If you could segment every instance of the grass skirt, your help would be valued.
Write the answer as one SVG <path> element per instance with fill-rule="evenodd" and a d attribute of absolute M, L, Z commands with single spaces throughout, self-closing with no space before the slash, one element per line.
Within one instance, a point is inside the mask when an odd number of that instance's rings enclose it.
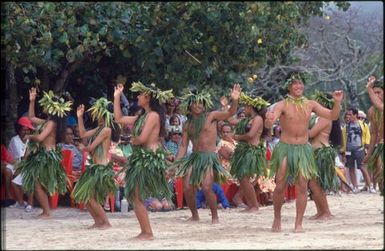
<path fill-rule="evenodd" d="M 89 200 L 94 197 L 97 202 L 101 204 L 105 202 L 106 196 L 111 193 L 115 193 L 117 188 L 115 184 L 114 179 L 113 162 L 108 162 L 110 163 L 104 165 L 100 164 L 95 164 L 91 162 L 86 168 L 86 170 L 81 176 L 76 184 L 72 193 L 73 199 L 78 202 L 88 203 Z"/>
<path fill-rule="evenodd" d="M 384 145 L 382 142 L 381 144 L 377 144 L 374 149 L 372 154 L 368 162 L 368 170 L 372 171 L 373 173 L 376 169 L 376 164 L 377 160 L 381 155 L 382 163 L 384 163 Z"/>
<path fill-rule="evenodd" d="M 286 182 L 289 175 L 290 175 L 293 184 L 297 180 L 300 174 L 308 180 L 317 177 L 317 168 L 314 157 L 313 149 L 309 143 L 305 144 L 288 144 L 281 141 L 274 148 L 270 164 L 271 164 L 271 168 L 270 177 L 274 176 L 281 167 L 283 161 L 286 156 L 287 160 L 287 171 L 285 177 Z"/>
<path fill-rule="evenodd" d="M 25 192 L 29 193 L 33 193 L 35 190 L 35 186 L 36 182 L 40 183 L 42 187 L 46 190 L 49 195 L 52 195 L 58 192 L 61 194 L 65 194 L 67 190 L 67 176 L 64 169 L 61 164 L 62 156 L 61 149 L 59 148 L 47 151 L 45 148 L 40 147 L 37 151 L 28 155 L 26 159 L 22 160 L 17 166 L 17 171 L 22 175 L 23 179 L 23 188 Z"/>
<path fill-rule="evenodd" d="M 339 187 L 339 180 L 335 170 L 335 160 L 337 153 L 335 149 L 330 146 L 322 147 L 314 150 L 315 157 L 318 169 L 318 181 L 321 187 L 324 191 L 329 190 L 334 191 L 338 191 Z"/>
<path fill-rule="evenodd" d="M 174 165 L 180 165 L 180 169 L 178 171 L 176 175 L 183 177 L 187 174 L 191 167 L 192 170 L 189 182 L 192 185 L 200 185 L 203 180 L 207 170 L 210 168 L 212 168 L 214 175 L 214 181 L 218 183 L 223 183 L 229 178 L 230 174 L 224 169 L 220 163 L 216 153 L 214 152 L 195 152 L 190 155 L 186 156 L 182 159 L 178 160 Z"/>
<path fill-rule="evenodd" d="M 172 193 L 168 185 L 165 175 L 165 170 L 168 168 L 165 160 L 165 152 L 162 148 L 158 148 L 155 152 L 151 150 L 135 147 L 129 159 L 128 168 L 126 171 L 125 180 L 125 194 L 128 201 L 132 204 L 136 186 L 138 186 L 140 199 L 144 202 L 148 197 L 163 198 L 170 200 Z"/>
<path fill-rule="evenodd" d="M 239 180 L 246 176 L 251 178 L 254 177 L 267 176 L 267 171 L 266 150 L 262 143 L 257 146 L 249 144 L 244 142 L 239 142 L 236 147 L 233 156 L 231 160 L 231 167 L 230 174 L 235 178 Z"/>

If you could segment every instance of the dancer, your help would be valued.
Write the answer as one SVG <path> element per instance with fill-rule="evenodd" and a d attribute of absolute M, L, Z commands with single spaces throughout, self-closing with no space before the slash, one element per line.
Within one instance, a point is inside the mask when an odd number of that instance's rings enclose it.
<path fill-rule="evenodd" d="M 223 120 L 227 119 L 236 113 L 241 89 L 239 84 L 235 84 L 231 92 L 232 103 L 229 109 L 225 111 L 215 111 L 209 112 L 206 110 L 211 107 L 212 103 L 209 92 L 195 93 L 189 92 L 183 97 L 182 106 L 188 113 L 188 119 L 183 128 L 182 141 L 176 159 L 178 160 L 175 164 L 181 168 L 177 171 L 177 176 L 183 176 L 184 192 L 187 204 L 192 212 L 192 217 L 188 220 L 199 221 L 199 216 L 196 207 L 196 195 L 197 187 L 201 186 L 212 215 L 212 223 L 214 224 L 219 222 L 218 218 L 216 197 L 212 190 L 212 185 L 214 181 L 220 183 L 225 181 L 229 175 L 227 171 L 220 165 L 216 152 L 217 122 Z M 182 159 L 185 155 L 187 150 L 189 140 L 191 140 L 193 145 L 193 150 L 192 154 Z"/>
<path fill-rule="evenodd" d="M 245 105 L 245 113 L 247 117 L 239 122 L 235 129 L 235 134 L 233 138 L 238 141 L 231 163 L 231 168 L 230 172 L 232 176 L 238 179 L 240 183 L 240 188 L 244 196 L 246 197 L 247 207 L 243 212 L 252 212 L 258 210 L 257 196 L 250 180 L 252 178 L 257 179 L 262 176 L 267 176 L 267 167 L 265 143 L 262 138 L 268 133 L 268 130 L 264 128 L 264 116 L 266 112 L 266 106 L 271 105 L 260 97 L 252 98 L 243 93 L 241 93 L 239 102 Z"/>
<path fill-rule="evenodd" d="M 384 155 L 384 137 L 383 108 L 384 86 L 383 82 L 378 81 L 374 76 L 371 76 L 368 81 L 367 87 L 369 95 L 372 101 L 373 105 L 369 108 L 368 113 L 370 124 L 370 131 L 371 133 L 370 142 L 367 154 L 363 162 L 368 164 L 368 169 L 373 172 L 374 178 L 374 182 L 378 182 L 382 196 L 384 192 L 384 179 L 383 175 Z"/>
<path fill-rule="evenodd" d="M 114 95 L 114 112 L 116 121 L 121 124 L 134 124 L 130 143 L 133 147 L 133 151 L 130 157 L 125 177 L 125 195 L 128 201 L 133 203 L 135 214 L 139 222 L 141 230 L 140 234 L 135 237 L 140 240 L 153 240 L 153 233 L 147 211 L 144 202 L 150 196 L 158 198 L 165 198 L 170 201 L 171 195 L 165 176 L 166 164 L 165 157 L 165 153 L 160 141 L 160 137 L 165 135 L 165 109 L 161 105 L 173 97 L 172 90 L 162 91 L 153 84 L 149 87 L 144 85 L 140 82 L 134 82 L 130 90 L 133 92 L 139 92 L 138 101 L 138 105 L 144 109 L 144 114 L 133 116 L 122 116 L 120 105 L 120 96 L 124 88 L 122 84 L 118 84 L 115 88 Z"/>
<path fill-rule="evenodd" d="M 81 150 L 91 153 L 91 160 L 86 167 L 86 171 L 82 174 L 75 186 L 72 194 L 74 201 L 85 203 L 89 212 L 94 220 L 94 224 L 89 227 L 89 229 L 95 228 L 104 229 L 112 227 L 101 204 L 103 204 L 107 195 L 116 191 L 116 186 L 114 180 L 113 164 L 108 155 L 109 150 L 111 143 L 111 138 L 119 139 L 119 126 L 113 123 L 113 114 L 108 109 L 109 101 L 104 98 L 99 98 L 88 111 L 91 112 L 91 116 L 93 120 L 98 122 L 98 126 L 91 130 L 86 131 L 84 124 L 83 117 L 85 108 L 82 103 L 77 109 L 77 114 L 79 129 L 79 134 L 81 139 L 89 139 L 89 144 Z"/>
<path fill-rule="evenodd" d="M 306 99 L 303 95 L 304 87 L 304 82 L 299 73 L 291 73 L 285 82 L 285 89 L 289 91 L 286 98 L 275 104 L 273 112 L 267 112 L 266 116 L 265 125 L 269 129 L 279 117 L 281 129 L 281 136 L 280 141 L 275 147 L 272 155 L 270 176 L 275 175 L 276 181 L 276 187 L 273 194 L 274 216 L 272 231 L 277 232 L 281 231 L 281 210 L 284 199 L 284 193 L 287 183 L 287 179 L 290 174 L 295 184 L 297 194 L 296 203 L 296 215 L 294 232 L 303 232 L 302 222 L 307 202 L 307 185 L 308 181 L 317 176 L 316 166 L 312 149 L 308 141 L 308 126 L 311 112 L 315 112 L 319 116 L 332 120 L 337 119 L 340 111 L 340 106 L 343 96 L 343 91 L 334 91 L 333 96 L 335 102 L 332 110 L 326 109 L 316 102 L 311 100 Z"/>
<path fill-rule="evenodd" d="M 309 131 L 309 138 L 314 151 L 318 174 L 318 179 L 314 178 L 309 181 L 309 187 L 312 192 L 312 197 L 315 203 L 317 209 L 317 213 L 309 219 L 326 220 L 332 217 L 326 197 L 325 192 L 331 190 L 337 192 L 339 189 L 338 177 L 335 168 L 336 167 L 335 160 L 337 153 L 336 149 L 342 144 L 342 134 L 341 127 L 339 123 L 339 119 L 332 121 L 321 117 L 317 117 L 314 124 Z M 333 100 L 331 94 L 321 92 L 317 91 L 313 99 L 326 108 L 332 109 L 334 101 Z M 331 140 L 332 145 L 329 144 Z"/>
<path fill-rule="evenodd" d="M 60 148 L 56 148 L 56 143 L 61 141 L 65 130 L 66 114 L 70 109 L 72 103 L 54 95 L 53 91 L 44 92 L 43 97 L 39 102 L 43 109 L 43 112 L 49 116 L 47 120 L 40 119 L 35 116 L 35 101 L 37 93 L 34 87 L 29 90 L 29 97 L 30 101 L 28 115 L 31 121 L 38 126 L 32 135 L 25 136 L 29 141 L 26 151 L 25 158 L 21 160 L 17 167 L 23 180 L 23 189 L 28 193 L 34 193 L 43 211 L 37 218 L 47 219 L 51 217 L 51 213 L 47 194 L 52 195 L 56 193 L 65 194 L 67 190 L 66 186 L 67 176 L 61 164 L 62 155 Z"/>

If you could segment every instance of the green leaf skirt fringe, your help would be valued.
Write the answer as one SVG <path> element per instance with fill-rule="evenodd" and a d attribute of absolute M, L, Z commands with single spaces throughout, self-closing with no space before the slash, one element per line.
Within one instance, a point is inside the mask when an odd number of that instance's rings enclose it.
<path fill-rule="evenodd" d="M 249 177 L 254 177 L 267 176 L 267 169 L 266 150 L 263 144 L 259 144 L 258 146 L 252 145 L 245 142 L 239 142 L 235 148 L 233 156 L 231 160 L 231 167 L 230 174 L 235 178 L 239 180 L 246 176 Z"/>
<path fill-rule="evenodd" d="M 181 159 L 174 163 L 174 165 L 180 165 L 180 169 L 178 171 L 176 175 L 181 177 L 186 176 L 191 167 L 192 170 L 189 182 L 192 185 L 200 185 L 203 180 L 205 174 L 208 169 L 212 168 L 214 175 L 214 181 L 218 183 L 226 182 L 230 175 L 222 166 L 219 161 L 216 152 L 193 152 L 192 154 Z"/>
<path fill-rule="evenodd" d="M 294 184 L 298 178 L 300 174 L 308 180 L 317 177 L 317 167 L 315 161 L 313 149 L 309 143 L 303 144 L 288 144 L 281 141 L 275 146 L 270 163 L 271 170 L 270 177 L 274 176 L 281 167 L 283 161 L 286 156 L 287 160 L 287 169 L 285 178 L 286 182 L 289 175 L 290 175 Z"/>
<path fill-rule="evenodd" d="M 27 158 L 18 163 L 17 167 L 17 171 L 21 173 L 23 180 L 23 188 L 25 192 L 29 193 L 33 193 L 35 190 L 35 186 L 36 182 L 40 183 L 42 187 L 46 190 L 49 195 L 52 195 L 58 192 L 61 194 L 65 194 L 67 190 L 67 176 L 64 169 L 61 164 L 62 156 L 61 149 L 59 148 L 47 151 L 45 148 L 40 147 L 37 151 L 27 156 Z"/>
<path fill-rule="evenodd" d="M 314 150 L 315 158 L 317 164 L 318 170 L 318 181 L 322 189 L 325 191 L 327 190 L 338 191 L 339 187 L 339 180 L 335 170 L 335 159 L 337 155 L 336 151 L 333 147 L 329 146 L 325 146 Z"/>
<path fill-rule="evenodd" d="M 115 174 L 113 170 L 113 163 L 111 162 L 104 164 L 95 164 L 91 162 L 91 163 L 86 166 L 86 170 L 81 176 L 75 186 L 72 192 L 72 196 L 75 201 L 78 202 L 88 203 L 90 199 L 94 197 L 97 202 L 101 204 L 105 202 L 106 196 L 111 193 L 115 193 L 117 188 L 113 179 Z"/>
<path fill-rule="evenodd" d="M 368 162 L 368 170 L 372 171 L 374 173 L 376 170 L 376 162 L 379 157 L 381 157 L 382 163 L 382 168 L 384 168 L 384 144 L 382 143 L 380 143 L 376 145 L 370 158 Z M 378 178 L 378 182 L 381 182 L 383 185 L 384 183 L 384 170 L 381 170 L 381 171 Z M 381 195 L 384 195 L 385 186 L 382 192 L 381 190 Z"/>
<path fill-rule="evenodd" d="M 125 196 L 129 202 L 133 203 L 133 200 L 136 187 L 138 185 L 140 200 L 143 201 L 150 197 L 171 199 L 172 193 L 168 185 L 165 175 L 165 170 L 168 168 L 165 160 L 165 152 L 162 148 L 158 148 L 155 152 L 151 150 L 135 147 L 130 157 L 125 176 Z"/>
<path fill-rule="evenodd" d="M 373 152 L 368 162 L 368 170 L 372 171 L 373 173 L 376 169 L 376 162 L 377 160 L 381 155 L 382 163 L 384 163 L 384 144 L 382 143 L 379 144 L 377 144 L 373 150 Z"/>

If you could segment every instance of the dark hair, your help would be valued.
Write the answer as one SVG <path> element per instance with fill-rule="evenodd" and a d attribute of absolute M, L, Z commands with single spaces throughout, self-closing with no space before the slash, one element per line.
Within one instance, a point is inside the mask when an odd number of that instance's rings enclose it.
<path fill-rule="evenodd" d="M 177 119 L 179 122 L 179 126 L 181 123 L 179 116 L 178 116 L 174 114 L 170 117 L 169 121 L 171 125 L 171 121 L 175 119 Z"/>
<path fill-rule="evenodd" d="M 270 130 L 264 126 L 264 122 L 266 118 L 267 109 L 266 107 L 259 110 L 256 108 L 252 106 L 254 110 L 258 115 L 262 117 L 263 121 L 263 129 L 262 133 L 260 137 L 261 139 L 267 136 L 268 135 L 269 135 Z"/>
<path fill-rule="evenodd" d="M 334 146 L 332 147 L 337 147 L 342 145 L 342 132 L 339 117 L 338 119 L 333 121 L 332 124 L 332 128 L 330 133 L 329 136 L 330 143 Z"/>
<path fill-rule="evenodd" d="M 355 108 L 349 108 L 348 110 L 352 111 L 353 116 L 354 115 L 358 115 L 358 110 Z"/>
<path fill-rule="evenodd" d="M 64 141 L 65 129 L 66 131 L 67 125 L 67 116 L 60 117 L 56 115 L 49 115 L 48 118 L 48 120 L 55 122 L 56 126 L 56 143 L 60 143 Z"/>
<path fill-rule="evenodd" d="M 114 142 L 118 142 L 120 138 L 121 130 L 120 126 L 114 121 L 112 122 L 111 131 L 111 140 Z"/>
<path fill-rule="evenodd" d="M 160 127 L 159 136 L 162 137 L 166 138 L 167 137 L 167 133 L 165 129 L 165 124 L 166 118 L 165 113 L 166 115 L 166 109 L 164 105 L 165 104 L 160 104 L 158 100 L 154 98 L 150 95 L 150 100 L 149 105 L 152 110 L 158 113 L 160 120 Z"/>

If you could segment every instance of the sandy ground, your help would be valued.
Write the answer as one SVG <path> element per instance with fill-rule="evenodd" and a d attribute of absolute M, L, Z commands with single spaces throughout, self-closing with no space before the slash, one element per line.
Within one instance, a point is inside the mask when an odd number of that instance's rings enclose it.
<path fill-rule="evenodd" d="M 288 202 L 283 205 L 282 225 L 282 232 L 273 234 L 270 230 L 273 218 L 273 206 L 261 207 L 258 213 L 249 214 L 241 213 L 241 209 L 219 210 L 220 224 L 215 225 L 211 224 L 210 210 L 206 209 L 199 209 L 201 220 L 198 224 L 186 222 L 190 215 L 189 209 L 167 212 L 150 213 L 150 218 L 155 237 L 154 241 L 140 241 L 128 239 L 139 233 L 139 226 L 133 211 L 123 214 L 119 212 L 107 213 L 113 228 L 105 230 L 85 229 L 94 223 L 88 212 L 73 208 L 61 207 L 53 211 L 53 219 L 47 220 L 37 220 L 31 217 L 41 212 L 41 208 L 35 208 L 33 213 L 26 213 L 21 209 L 7 208 L 2 210 L 2 249 L 10 250 L 14 249 L 21 250 L 90 249 L 110 250 L 115 249 L 146 249 L 151 250 L 162 249 L 166 250 L 183 249 L 337 249 L 384 249 L 384 218 L 383 197 L 378 194 L 362 193 L 358 194 L 347 194 L 328 196 L 330 207 L 335 217 L 328 221 L 315 221 L 307 219 L 315 213 L 314 201 L 308 201 L 303 224 L 306 233 L 293 233 L 295 214 L 295 202 Z"/>

